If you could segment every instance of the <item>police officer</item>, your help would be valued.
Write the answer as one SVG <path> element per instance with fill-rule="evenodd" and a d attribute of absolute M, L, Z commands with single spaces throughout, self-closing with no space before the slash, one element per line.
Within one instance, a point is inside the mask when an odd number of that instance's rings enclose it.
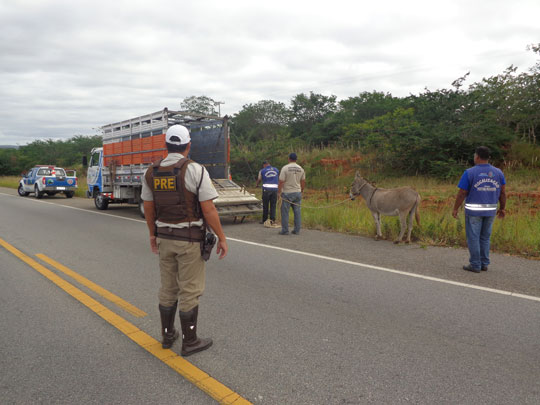
<path fill-rule="evenodd" d="M 276 215 L 276 209 L 278 193 L 279 173 L 278 169 L 270 165 L 268 161 L 263 161 L 263 167 L 259 172 L 256 184 L 257 187 L 262 182 L 262 191 L 263 211 L 261 224 L 266 223 L 270 210 L 270 215 L 271 225 L 275 225 Z"/>
<path fill-rule="evenodd" d="M 209 348 L 213 343 L 211 339 L 197 337 L 197 324 L 199 301 L 205 286 L 205 262 L 201 255 L 201 245 L 205 232 L 205 224 L 211 228 L 218 237 L 216 252 L 221 260 L 227 255 L 228 247 L 218 214 L 213 201 L 218 195 L 204 167 L 188 159 L 191 143 L 190 135 L 188 129 L 181 125 L 173 125 L 166 132 L 167 157 L 155 163 L 147 169 L 143 178 L 141 196 L 144 201 L 145 216 L 150 235 L 150 244 L 152 252 L 159 255 L 161 282 L 159 293 L 159 307 L 162 329 L 162 348 L 170 348 L 179 335 L 174 326 L 176 311 L 178 304 L 182 334 L 182 344 L 181 355 L 186 356 Z"/>
<path fill-rule="evenodd" d="M 489 261 L 490 238 L 495 215 L 503 219 L 505 215 L 506 196 L 505 187 L 506 181 L 502 171 L 488 163 L 490 152 L 489 148 L 481 146 L 476 149 L 474 156 L 475 166 L 466 170 L 463 174 L 458 185 L 459 190 L 455 202 L 452 214 L 454 218 L 457 218 L 459 208 L 465 199 L 465 221 L 467 242 L 470 254 L 469 265 L 463 266 L 464 270 L 478 273 L 488 270 Z"/>

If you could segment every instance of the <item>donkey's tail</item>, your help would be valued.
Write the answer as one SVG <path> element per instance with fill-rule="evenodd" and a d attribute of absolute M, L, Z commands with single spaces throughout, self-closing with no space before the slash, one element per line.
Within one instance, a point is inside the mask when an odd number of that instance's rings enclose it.
<path fill-rule="evenodd" d="M 418 225 L 419 226 L 421 226 L 420 219 L 419 209 L 421 198 L 419 194 L 418 194 L 415 205 L 414 210 L 415 208 L 415 218 Z"/>

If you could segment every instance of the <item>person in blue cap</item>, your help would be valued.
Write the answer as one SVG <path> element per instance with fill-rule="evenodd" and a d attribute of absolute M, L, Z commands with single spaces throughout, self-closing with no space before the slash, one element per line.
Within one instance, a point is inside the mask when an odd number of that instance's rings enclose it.
<path fill-rule="evenodd" d="M 263 211 L 261 224 L 264 224 L 270 216 L 271 225 L 275 225 L 276 215 L 276 209 L 278 193 L 279 174 L 279 170 L 271 165 L 266 159 L 263 163 L 263 167 L 259 172 L 256 187 L 262 182 L 262 191 Z"/>
<path fill-rule="evenodd" d="M 305 172 L 303 168 L 296 163 L 297 159 L 296 153 L 291 153 L 288 159 L 289 163 L 282 168 L 279 176 L 278 195 L 282 198 L 281 213 L 281 228 L 280 235 L 287 235 L 289 232 L 289 214 L 290 208 L 292 205 L 294 217 L 294 228 L 292 233 L 298 235 L 301 227 L 301 206 L 302 196 L 305 186 Z"/>
<path fill-rule="evenodd" d="M 462 176 L 458 186 L 459 190 L 455 202 L 452 214 L 456 219 L 461 205 L 465 200 L 465 214 L 466 236 L 470 256 L 469 265 L 463 266 L 464 270 L 478 273 L 488 270 L 489 261 L 490 238 L 495 215 L 503 219 L 505 215 L 506 197 L 505 186 L 506 182 L 503 172 L 499 169 L 489 164 L 490 150 L 484 146 L 480 146 L 475 150 L 474 159 L 475 166 L 466 170 Z"/>

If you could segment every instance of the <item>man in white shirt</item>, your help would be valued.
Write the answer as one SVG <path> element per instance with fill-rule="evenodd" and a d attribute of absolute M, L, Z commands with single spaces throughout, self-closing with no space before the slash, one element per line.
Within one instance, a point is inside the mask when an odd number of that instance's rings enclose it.
<path fill-rule="evenodd" d="M 289 214 L 290 208 L 292 205 L 294 217 L 294 228 L 292 233 L 298 235 L 301 227 L 301 208 L 302 194 L 305 187 L 305 172 L 303 168 L 296 163 L 297 159 L 296 153 L 291 153 L 288 159 L 289 163 L 282 168 L 279 177 L 278 194 L 282 200 L 281 211 L 281 222 L 282 228 L 279 234 L 284 235 L 289 234 Z"/>

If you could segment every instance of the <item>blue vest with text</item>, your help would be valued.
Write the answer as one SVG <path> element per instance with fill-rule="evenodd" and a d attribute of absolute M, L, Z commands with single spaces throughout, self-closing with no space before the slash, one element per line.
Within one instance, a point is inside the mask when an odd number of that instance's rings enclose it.
<path fill-rule="evenodd" d="M 261 169 L 261 174 L 263 190 L 276 190 L 277 192 L 279 180 L 279 171 L 277 168 L 270 166 Z"/>
<path fill-rule="evenodd" d="M 465 214 L 473 216 L 495 216 L 497 211 L 498 202 L 501 191 L 501 186 L 506 184 L 505 177 L 501 170 L 489 164 L 479 164 L 465 171 L 458 185 L 459 189 L 467 190 L 468 194 L 465 200 Z"/>

